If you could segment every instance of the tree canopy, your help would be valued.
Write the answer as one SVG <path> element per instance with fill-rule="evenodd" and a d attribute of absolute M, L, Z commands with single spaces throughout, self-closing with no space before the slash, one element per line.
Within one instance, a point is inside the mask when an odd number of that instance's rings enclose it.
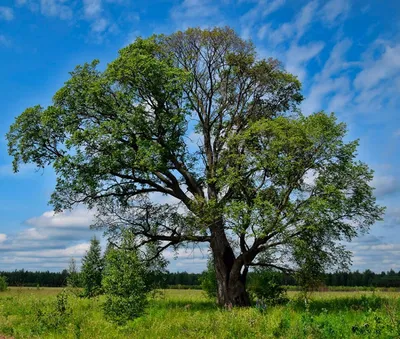
<path fill-rule="evenodd" d="M 118 234 L 121 229 L 129 228 L 135 236 L 137 248 L 153 242 L 156 247 L 154 258 L 165 249 L 191 243 L 209 243 L 213 254 L 218 284 L 218 299 L 221 304 L 247 305 L 249 301 L 245 286 L 249 266 L 261 265 L 283 270 L 304 268 L 305 273 L 336 266 L 343 268 L 349 263 L 350 254 L 341 244 L 341 240 L 350 240 L 370 227 L 383 214 L 383 209 L 377 205 L 370 185 L 373 175 L 368 166 L 356 159 L 357 141 L 345 142 L 346 126 L 336 121 L 335 115 L 322 112 L 304 115 L 298 110 L 302 99 L 300 82 L 295 76 L 285 71 L 277 60 L 260 58 L 251 42 L 243 40 L 231 28 L 195 29 L 168 35 L 156 35 L 146 39 L 139 38 L 119 52 L 119 56 L 102 71 L 97 68 L 98 60 L 75 68 L 70 78 L 54 96 L 52 105 L 46 108 L 39 106 L 29 108 L 18 117 L 7 135 L 15 172 L 21 163 L 34 163 L 40 167 L 53 166 L 57 176 L 57 184 L 50 200 L 56 210 L 68 209 L 82 203 L 99 211 L 97 226 L 106 227 L 110 233 Z M 169 196 L 167 203 L 162 201 L 162 196 Z"/>

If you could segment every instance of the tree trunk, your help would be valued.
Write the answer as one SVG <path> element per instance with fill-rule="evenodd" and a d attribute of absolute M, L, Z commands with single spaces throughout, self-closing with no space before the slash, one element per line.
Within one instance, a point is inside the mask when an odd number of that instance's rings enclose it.
<path fill-rule="evenodd" d="M 219 305 L 227 307 L 236 306 L 250 306 L 250 299 L 246 289 L 247 267 L 242 270 L 243 265 L 240 259 L 236 258 L 223 230 L 221 228 L 212 238 L 211 243 L 211 247 L 213 254 L 218 288 L 217 295 Z"/>

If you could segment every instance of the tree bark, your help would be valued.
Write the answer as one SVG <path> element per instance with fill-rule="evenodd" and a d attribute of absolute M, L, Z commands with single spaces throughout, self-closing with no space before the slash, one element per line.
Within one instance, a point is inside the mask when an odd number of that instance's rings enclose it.
<path fill-rule="evenodd" d="M 246 289 L 247 268 L 243 266 L 241 259 L 235 257 L 234 253 L 227 239 L 224 231 L 222 225 L 220 225 L 212 237 L 210 245 L 213 253 L 217 284 L 217 291 L 218 305 L 227 307 L 236 306 L 250 306 L 250 299 Z"/>

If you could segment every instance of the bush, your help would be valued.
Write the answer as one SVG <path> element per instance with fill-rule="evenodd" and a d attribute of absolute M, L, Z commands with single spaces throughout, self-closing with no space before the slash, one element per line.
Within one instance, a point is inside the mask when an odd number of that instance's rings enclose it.
<path fill-rule="evenodd" d="M 215 299 L 217 296 L 217 282 L 215 268 L 213 259 L 210 258 L 207 263 L 207 270 L 204 271 L 199 279 L 201 288 L 203 289 L 209 298 Z"/>
<path fill-rule="evenodd" d="M 81 287 L 80 274 L 78 271 L 76 264 L 76 262 L 74 258 L 71 258 L 69 263 L 67 281 L 67 286 L 72 289 L 77 289 L 75 288 Z"/>
<path fill-rule="evenodd" d="M 286 291 L 285 287 L 278 283 L 279 279 L 278 273 L 273 271 L 267 270 L 258 270 L 251 278 L 248 289 L 253 298 L 259 303 L 267 305 L 276 305 L 286 303 L 288 300 Z"/>
<path fill-rule="evenodd" d="M 6 291 L 8 287 L 7 281 L 6 277 L 2 276 L 0 276 L 0 291 Z"/>
<path fill-rule="evenodd" d="M 133 250 L 126 241 L 120 249 L 109 248 L 105 259 L 106 261 L 103 280 L 103 288 L 106 295 L 106 301 L 104 305 L 104 311 L 106 318 L 119 324 L 123 324 L 130 320 L 134 319 L 142 314 L 147 303 L 147 295 L 151 288 L 146 285 L 146 268 L 140 261 L 137 252 Z"/>

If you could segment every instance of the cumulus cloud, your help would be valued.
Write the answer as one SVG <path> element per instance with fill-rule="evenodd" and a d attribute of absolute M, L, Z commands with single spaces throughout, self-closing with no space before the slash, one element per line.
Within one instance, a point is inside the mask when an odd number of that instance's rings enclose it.
<path fill-rule="evenodd" d="M 45 266 L 54 270 L 60 270 L 66 267 L 68 261 L 71 257 L 75 257 L 78 261 L 83 256 L 89 245 L 89 240 L 96 232 L 89 229 L 94 217 L 94 212 L 81 207 L 74 210 L 57 214 L 52 211 L 48 211 L 39 216 L 28 219 L 25 223 L 28 227 L 14 234 L 0 234 L 0 263 L 11 268 L 41 269 Z"/>
<path fill-rule="evenodd" d="M 74 210 L 57 214 L 52 211 L 48 211 L 39 216 L 28 219 L 25 223 L 28 227 L 14 234 L 0 234 L 0 264 L 3 268 L 12 270 L 20 268 L 35 270 L 49 269 L 54 271 L 58 271 L 66 268 L 71 257 L 73 257 L 79 262 L 90 246 L 89 239 L 94 235 L 101 237 L 99 233 L 89 229 L 94 217 L 94 212 L 81 207 Z M 170 249 L 165 252 L 165 258 L 170 261 L 169 270 L 176 271 L 201 272 L 205 267 L 208 256 L 207 252 L 208 247 L 203 244 L 180 249 L 176 252 Z M 177 201 L 160 195 L 152 197 L 160 203 L 174 203 Z M 103 248 L 105 247 L 105 239 L 102 240 Z"/>
<path fill-rule="evenodd" d="M 181 249 L 176 252 L 170 250 L 164 251 L 164 256 L 169 262 L 168 270 L 173 271 L 186 271 L 190 273 L 195 273 L 202 272 L 206 267 L 207 262 L 209 254 L 208 251 L 208 246 L 204 244 L 200 246 L 196 246 L 189 248 L 185 249 Z"/>
<path fill-rule="evenodd" d="M 83 208 L 78 208 L 71 211 L 65 211 L 60 213 L 56 213 L 53 211 L 49 211 L 45 212 L 40 216 L 31 218 L 26 221 L 27 224 L 36 227 L 43 228 L 47 228 L 51 227 L 64 228 L 79 227 L 88 228 L 92 222 L 94 217 L 94 211 L 89 211 Z"/>
<path fill-rule="evenodd" d="M 363 270 L 370 269 L 373 271 L 378 272 L 391 269 L 398 270 L 400 269 L 400 244 L 387 241 L 385 238 L 372 235 L 366 235 L 355 240 L 355 241 L 346 245 L 353 252 L 353 269 Z"/>

